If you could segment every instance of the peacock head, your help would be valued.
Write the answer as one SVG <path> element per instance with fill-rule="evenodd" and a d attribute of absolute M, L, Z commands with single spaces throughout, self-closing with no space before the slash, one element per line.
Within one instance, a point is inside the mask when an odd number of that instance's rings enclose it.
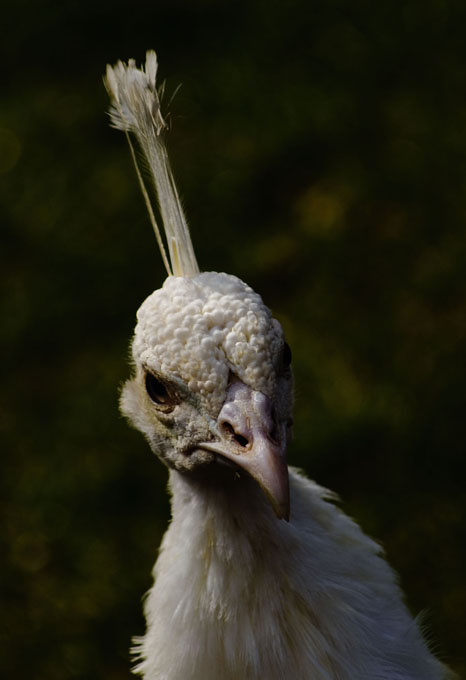
<path fill-rule="evenodd" d="M 200 273 L 163 140 L 165 127 L 156 86 L 157 61 L 155 52 L 149 51 L 144 68 L 138 69 L 133 60 L 107 67 L 105 82 L 112 104 L 110 112 L 112 125 L 125 132 L 168 276 L 163 287 L 148 297 L 139 309 L 133 345 L 135 375 L 124 387 L 121 399 L 121 410 L 147 438 L 152 448 L 168 466 L 182 473 L 215 481 L 224 478 L 226 465 L 232 479 L 243 472 L 256 480 L 269 499 L 278 517 L 289 518 L 289 485 L 285 453 L 291 433 L 292 381 L 290 366 L 291 356 L 280 325 L 256 293 L 236 277 L 217 273 Z M 156 192 L 168 249 L 167 256 L 129 134 L 134 135 L 145 158 Z"/>
<path fill-rule="evenodd" d="M 290 350 L 284 339 L 282 328 L 258 295 L 237 277 L 213 272 L 198 274 L 192 277 L 168 277 L 163 287 L 148 297 L 139 309 L 132 349 L 136 375 L 124 387 L 121 400 L 122 411 L 146 437 L 152 449 L 168 466 L 181 472 L 216 481 L 244 473 L 254 478 L 263 489 L 279 517 L 288 517 L 288 476 L 285 455 L 291 432 L 292 382 Z"/>

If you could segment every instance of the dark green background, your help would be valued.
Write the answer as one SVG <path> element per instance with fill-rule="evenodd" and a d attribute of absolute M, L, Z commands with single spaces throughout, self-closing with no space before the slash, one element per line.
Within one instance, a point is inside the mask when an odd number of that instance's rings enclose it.
<path fill-rule="evenodd" d="M 129 637 L 143 632 L 140 598 L 150 584 L 150 572 L 169 513 L 165 471 L 142 440 L 118 415 L 117 394 L 127 374 L 128 345 L 138 305 L 165 277 L 122 134 L 108 128 L 106 95 L 100 79 L 107 61 L 131 57 L 141 61 L 147 48 L 157 49 L 168 94 L 184 83 L 171 106 L 170 150 L 201 267 L 238 274 L 259 291 L 284 325 L 293 352 L 296 378 L 296 434 L 289 460 L 343 496 L 343 507 L 385 545 L 414 613 L 426 608 L 434 649 L 461 673 L 466 669 L 465 609 L 464 346 L 465 333 L 464 274 L 466 199 L 466 4 L 450 0 L 382 1 L 349 0 L 116 2 L 19 0 L 3 11 L 0 147 L 3 304 L 2 308 L 1 507 L 2 566 L 1 667 L 5 677 L 44 680 L 129 678 Z"/>

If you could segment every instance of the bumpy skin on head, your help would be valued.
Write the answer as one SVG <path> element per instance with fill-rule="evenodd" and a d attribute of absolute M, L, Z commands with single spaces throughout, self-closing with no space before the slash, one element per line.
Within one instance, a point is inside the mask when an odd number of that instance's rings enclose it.
<path fill-rule="evenodd" d="M 277 368 L 276 359 L 284 342 L 282 329 L 258 294 L 236 277 L 222 273 L 207 272 L 191 278 L 169 277 L 161 288 L 150 295 L 140 307 L 133 345 L 133 355 L 136 362 L 159 371 L 166 375 L 175 375 L 183 380 L 191 390 L 197 393 L 206 408 L 212 415 L 221 408 L 230 370 L 246 384 L 270 397 L 275 393 Z"/>
<path fill-rule="evenodd" d="M 219 435 L 217 418 L 225 401 L 229 384 L 234 380 L 239 380 L 252 389 L 265 395 L 272 401 L 278 439 L 285 446 L 291 435 L 292 378 L 289 366 L 283 367 L 284 336 L 281 326 L 264 304 L 260 296 L 237 277 L 221 273 L 209 272 L 190 277 L 168 277 L 162 288 L 149 295 L 137 312 L 137 323 L 132 348 L 137 375 L 124 386 L 121 401 L 122 410 L 136 428 L 144 433 L 152 448 L 168 466 L 188 473 L 217 459 L 213 453 L 196 447 L 197 443 L 215 440 Z M 174 397 L 175 406 L 168 410 L 158 408 L 148 397 L 145 381 L 148 372 L 163 382 Z"/>

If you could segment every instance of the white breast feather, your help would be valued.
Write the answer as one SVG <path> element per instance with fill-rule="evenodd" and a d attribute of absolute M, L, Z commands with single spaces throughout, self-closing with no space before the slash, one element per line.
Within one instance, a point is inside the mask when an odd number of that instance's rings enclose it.
<path fill-rule="evenodd" d="M 291 523 L 277 522 L 259 496 L 250 499 L 250 513 L 244 513 L 244 499 L 238 499 L 237 504 L 214 490 L 201 496 L 179 475 L 172 473 L 173 519 L 163 541 L 154 572 L 155 583 L 146 600 L 147 634 L 140 642 L 138 652 L 142 660 L 137 670 L 148 680 L 374 680 L 438 680 L 446 677 L 444 668 L 428 651 L 416 625 L 402 603 L 402 597 L 393 572 L 381 556 L 381 548 L 362 533 L 358 526 L 325 498 L 331 495 L 292 469 L 291 474 Z"/>

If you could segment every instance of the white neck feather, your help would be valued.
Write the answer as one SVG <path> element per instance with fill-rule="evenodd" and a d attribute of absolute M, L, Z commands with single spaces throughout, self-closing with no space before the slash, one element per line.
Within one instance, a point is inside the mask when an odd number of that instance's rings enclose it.
<path fill-rule="evenodd" d="M 384 680 L 437 680 L 444 677 L 442 667 L 427 651 L 415 623 L 405 609 L 392 571 L 380 556 L 378 546 L 365 536 L 356 525 L 325 498 L 326 492 L 293 470 L 291 476 L 293 505 L 290 523 L 277 520 L 254 483 L 245 482 L 247 489 L 240 484 L 231 490 L 207 488 L 172 471 L 170 475 L 173 519 L 164 539 L 154 571 L 155 583 L 146 600 L 147 634 L 139 643 L 138 651 L 141 661 L 137 669 L 148 680 L 283 680 L 289 678 L 295 680 Z"/>

